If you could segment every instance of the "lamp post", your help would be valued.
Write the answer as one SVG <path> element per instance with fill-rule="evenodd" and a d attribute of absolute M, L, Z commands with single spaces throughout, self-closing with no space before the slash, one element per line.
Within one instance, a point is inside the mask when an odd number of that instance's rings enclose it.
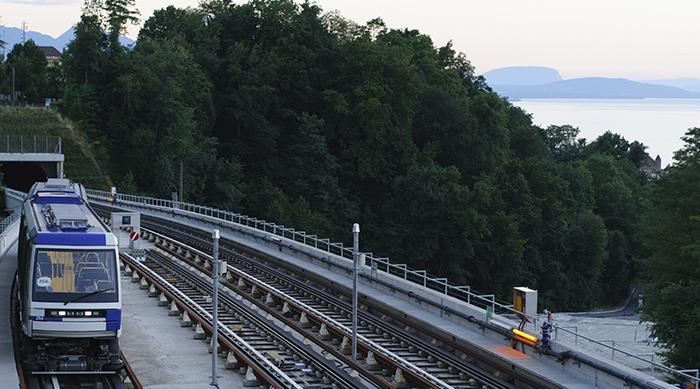
<path fill-rule="evenodd" d="M 218 325 L 217 321 L 218 307 L 218 288 L 220 264 L 218 259 L 219 251 L 219 229 L 214 229 L 212 234 L 213 242 L 213 298 L 212 296 L 213 310 L 212 337 L 212 379 L 211 386 L 217 386 L 217 366 L 218 340 L 217 329 Z"/>
<path fill-rule="evenodd" d="M 358 293 L 357 289 L 358 279 L 359 257 L 359 236 L 360 228 L 358 222 L 353 225 L 354 246 L 353 255 L 353 301 L 352 324 L 352 349 L 351 354 L 353 362 L 357 360 L 357 321 Z"/>

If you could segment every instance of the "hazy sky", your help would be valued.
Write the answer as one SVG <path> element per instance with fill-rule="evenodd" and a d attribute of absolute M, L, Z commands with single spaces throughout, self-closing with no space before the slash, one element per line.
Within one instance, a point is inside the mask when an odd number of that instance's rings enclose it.
<path fill-rule="evenodd" d="M 557 69 L 565 79 L 590 76 L 627 78 L 635 80 L 692 77 L 700 78 L 700 24 L 696 20 L 700 12 L 700 0 L 599 0 L 577 1 L 547 0 L 438 0 L 426 1 L 406 0 L 400 1 L 378 0 L 317 0 L 317 4 L 325 11 L 338 10 L 347 18 L 361 24 L 380 16 L 389 27 L 417 29 L 431 36 L 435 45 L 441 46 L 451 39 L 456 50 L 463 52 L 476 68 L 477 74 L 505 66 L 545 66 Z M 25 20 L 29 29 L 57 37 L 79 20 L 83 0 L 0 0 L 0 23 L 10 27 L 20 27 Z M 143 21 L 152 15 L 152 10 L 174 5 L 178 7 L 198 6 L 197 0 L 160 1 L 156 0 L 135 0 Z M 130 28 L 130 37 L 135 38 L 139 27 Z"/>

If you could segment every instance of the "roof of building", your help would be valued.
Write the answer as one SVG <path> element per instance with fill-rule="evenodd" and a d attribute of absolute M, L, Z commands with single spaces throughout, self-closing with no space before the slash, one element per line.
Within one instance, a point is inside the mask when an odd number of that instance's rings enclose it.
<path fill-rule="evenodd" d="M 52 57 L 60 57 L 61 53 L 55 48 L 51 46 L 40 46 L 40 49 L 43 50 L 47 58 Z"/>

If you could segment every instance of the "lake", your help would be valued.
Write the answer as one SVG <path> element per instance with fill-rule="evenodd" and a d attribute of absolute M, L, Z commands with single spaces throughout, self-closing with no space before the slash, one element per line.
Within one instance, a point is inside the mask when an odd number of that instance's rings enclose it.
<path fill-rule="evenodd" d="M 680 139 L 690 127 L 700 127 L 700 99 L 538 99 L 524 99 L 512 103 L 533 115 L 533 123 L 543 128 L 552 124 L 557 125 L 569 124 L 580 129 L 579 138 L 586 138 L 589 142 L 594 140 L 600 135 L 607 131 L 619 134 L 630 142 L 636 140 L 648 146 L 647 151 L 653 158 L 660 154 L 664 167 L 672 162 L 673 152 L 682 148 L 685 143 Z"/>

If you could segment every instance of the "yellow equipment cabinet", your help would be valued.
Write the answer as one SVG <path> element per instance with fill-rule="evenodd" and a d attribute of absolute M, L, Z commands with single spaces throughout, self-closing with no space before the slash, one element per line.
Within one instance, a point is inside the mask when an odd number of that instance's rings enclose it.
<path fill-rule="evenodd" d="M 513 307 L 516 312 L 520 312 L 531 319 L 527 319 L 536 326 L 534 319 L 537 315 L 537 290 L 533 290 L 526 287 L 514 287 L 513 292 Z"/>

